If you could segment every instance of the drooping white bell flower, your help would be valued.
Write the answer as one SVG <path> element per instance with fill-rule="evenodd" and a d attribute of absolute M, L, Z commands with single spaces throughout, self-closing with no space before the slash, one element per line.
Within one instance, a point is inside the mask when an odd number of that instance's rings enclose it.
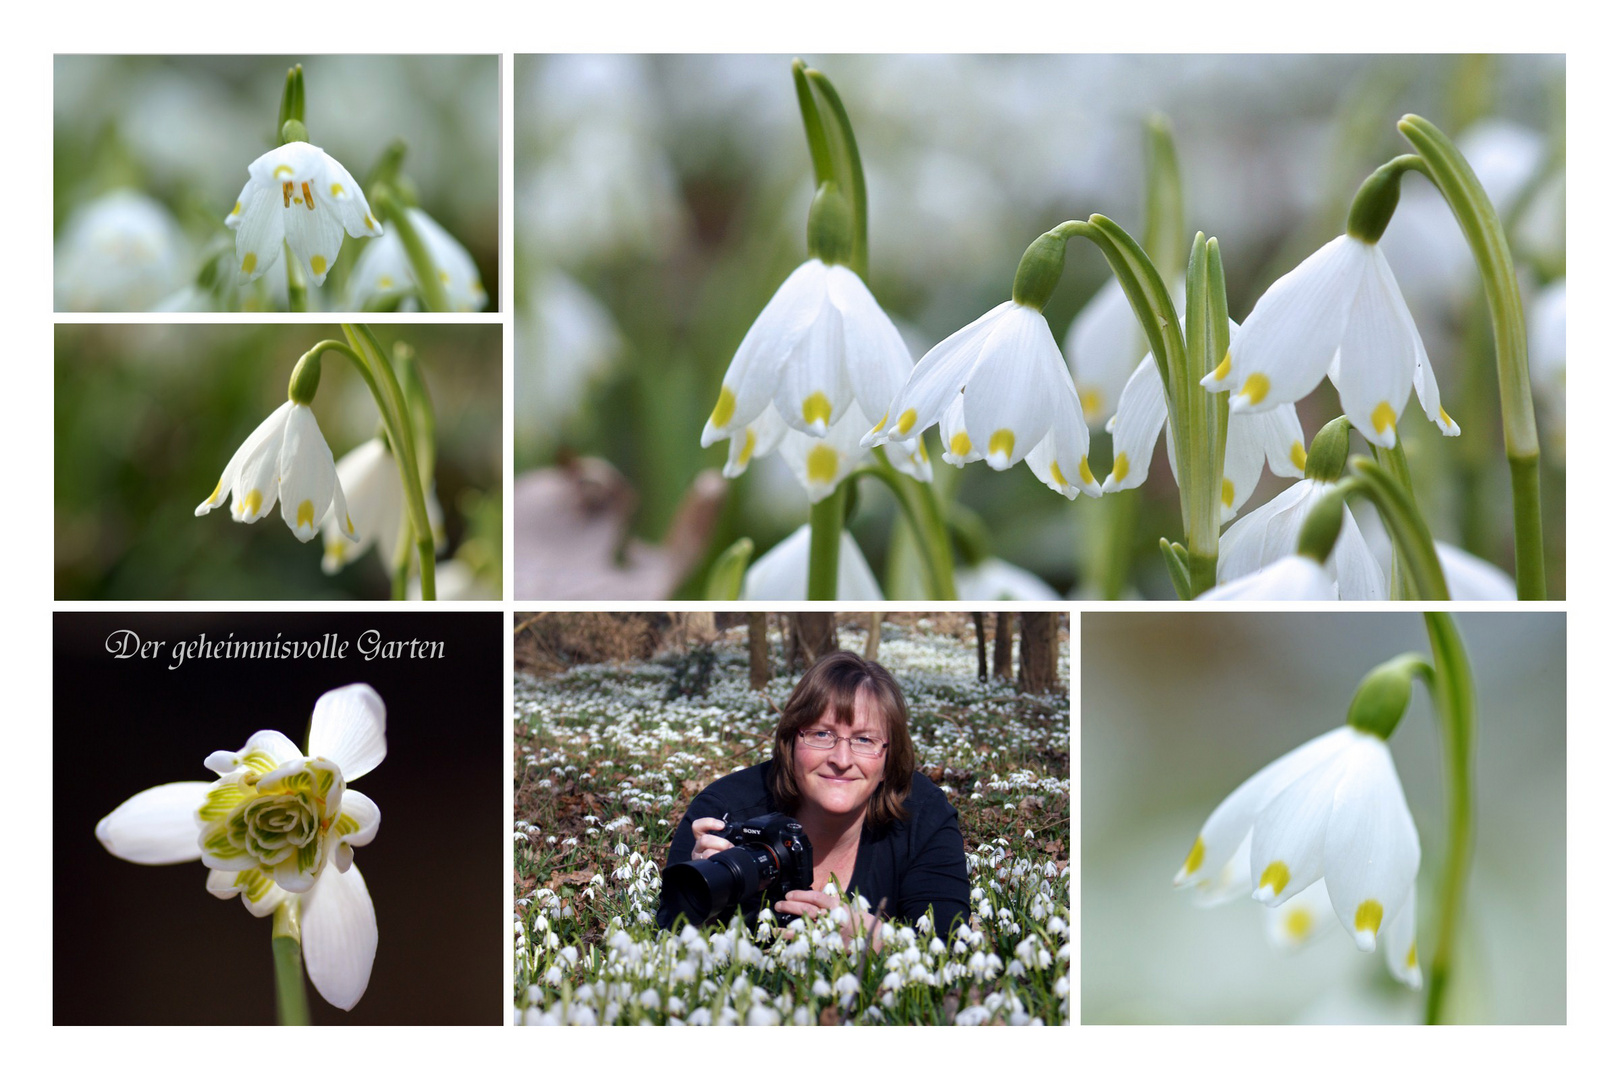
<path fill-rule="evenodd" d="M 266 516 L 280 500 L 283 520 L 302 543 L 313 538 L 330 511 L 341 532 L 352 541 L 358 541 L 331 453 L 309 406 L 288 400 L 259 425 L 230 458 L 212 494 L 195 508 L 195 515 L 201 517 L 231 499 L 231 514 L 234 521 L 252 523 Z"/>
<path fill-rule="evenodd" d="M 1290 554 L 1253 572 L 1223 583 L 1197 597 L 1201 600 L 1225 601 L 1230 600 L 1334 600 L 1341 598 L 1331 570 L 1307 555 Z"/>
<path fill-rule="evenodd" d="M 804 600 L 807 596 L 811 534 L 807 524 L 800 527 L 753 563 L 744 574 L 739 600 Z M 846 531 L 841 534 L 840 541 L 836 600 L 882 600 L 883 595 L 877 581 L 852 536 Z"/>
<path fill-rule="evenodd" d="M 236 231 L 236 259 L 240 280 L 251 281 L 267 272 L 281 256 L 283 239 L 317 286 L 323 284 L 338 255 L 345 231 L 355 237 L 382 235 L 360 186 L 340 163 L 312 144 L 295 140 L 266 152 L 249 165 L 250 176 L 225 224 Z"/>
<path fill-rule="evenodd" d="M 1252 494 L 1266 464 L 1276 476 L 1302 477 L 1307 456 L 1302 430 L 1294 405 L 1286 404 L 1262 413 L 1233 413 L 1229 418 L 1221 494 L 1221 521 L 1231 520 Z M 1107 430 L 1113 435 L 1115 455 L 1112 470 L 1101 485 L 1104 494 L 1140 486 L 1146 479 L 1160 432 L 1165 429 L 1168 409 L 1163 383 L 1152 355 L 1147 355 L 1138 364 L 1120 396 L 1119 412 L 1108 421 Z M 1179 482 L 1173 432 L 1166 435 L 1172 473 Z"/>
<path fill-rule="evenodd" d="M 405 516 L 405 501 L 398 468 L 385 440 L 381 436 L 365 441 L 336 462 L 337 484 L 347 495 L 346 520 L 352 523 L 357 540 L 350 540 L 333 512 L 322 521 L 324 573 L 334 574 L 366 553 L 375 544 L 384 566 L 392 567 Z M 427 513 L 437 549 L 445 545 L 444 518 L 432 484 L 427 485 L 424 492 Z"/>
<path fill-rule="evenodd" d="M 1397 422 L 1414 387 L 1423 410 L 1447 436 L 1461 431 L 1441 406 L 1433 370 L 1409 310 L 1378 244 L 1341 234 L 1269 287 L 1233 339 L 1226 359 L 1201 382 L 1211 391 L 1230 390 L 1232 413 L 1268 410 L 1308 395 L 1326 374 L 1338 389 L 1343 412 L 1369 442 L 1386 448 L 1395 446 Z"/>
<path fill-rule="evenodd" d="M 1173 882 L 1178 886 L 1193 885 L 1222 871 L 1246 841 L 1250 847 L 1247 877 L 1254 899 L 1276 908 L 1321 879 L 1338 919 L 1362 951 L 1372 951 L 1381 931 L 1403 961 L 1398 972 L 1392 955 L 1390 969 L 1411 986 L 1416 976 L 1414 886 L 1420 859 L 1419 838 L 1384 737 L 1347 724 L 1314 739 L 1264 767 L 1223 800 L 1205 822 Z"/>
<path fill-rule="evenodd" d="M 1064 341 L 1064 353 L 1073 372 L 1076 387 L 1087 425 L 1100 425 L 1121 409 L 1121 395 L 1147 348 L 1147 343 L 1133 309 L 1117 278 L 1110 275 L 1103 285 L 1081 309 L 1071 324 Z M 1178 278 L 1165 283 L 1179 314 L 1185 306 L 1185 287 Z"/>
<path fill-rule="evenodd" d="M 1280 561 L 1295 557 L 1302 527 L 1317 497 L 1333 485 L 1307 477 L 1297 482 L 1276 497 L 1234 522 L 1220 538 L 1216 577 L 1219 585 L 1235 584 Z M 1388 600 L 1388 574 L 1372 552 L 1347 506 L 1341 529 L 1325 571 L 1334 588 L 1333 596 L 1317 598 L 1353 600 Z M 1204 595 L 1206 599 L 1228 598 L 1218 589 Z"/>
<path fill-rule="evenodd" d="M 249 911 L 262 918 L 286 903 L 298 907 L 304 960 L 312 982 L 325 1000 L 346 1011 L 358 1002 L 368 983 L 378 941 L 374 909 L 359 869 L 353 865 L 353 849 L 371 843 L 381 822 L 376 803 L 347 785 L 380 765 L 386 754 L 386 709 L 378 693 L 366 684 L 354 684 L 323 693 L 314 706 L 306 754 L 279 731 L 258 731 L 239 752 L 217 751 L 204 760 L 218 780 L 172 782 L 131 796 L 96 825 L 96 837 L 115 856 L 140 864 L 163 865 L 200 860 L 210 869 L 206 889 L 221 899 L 239 895 Z"/>
<path fill-rule="evenodd" d="M 401 310 L 417 310 L 416 296 L 421 295 L 415 272 L 397 228 L 385 224 L 380 237 L 364 247 L 350 277 L 348 306 L 355 310 L 363 310 L 375 299 L 401 293 L 413 293 L 401 305 Z M 453 236 L 425 212 L 410 206 L 405 213 L 416 232 L 422 239 L 451 309 L 458 312 L 482 311 L 488 303 L 488 295 L 481 282 L 477 266 L 469 253 Z"/>
<path fill-rule="evenodd" d="M 54 251 L 54 303 L 58 311 L 140 311 L 152 308 L 186 284 L 191 256 L 185 236 L 166 207 L 138 191 L 117 189 L 75 210 L 62 227 Z"/>
<path fill-rule="evenodd" d="M 864 446 L 919 436 L 937 423 L 948 462 L 959 465 L 982 459 L 999 472 L 1023 460 L 1044 484 L 1072 499 L 1082 491 L 1094 496 L 1102 494 L 1086 463 L 1089 438 L 1076 388 L 1044 315 L 1036 309 L 1009 299 L 935 346 L 917 365 L 875 429 L 864 436 Z"/>

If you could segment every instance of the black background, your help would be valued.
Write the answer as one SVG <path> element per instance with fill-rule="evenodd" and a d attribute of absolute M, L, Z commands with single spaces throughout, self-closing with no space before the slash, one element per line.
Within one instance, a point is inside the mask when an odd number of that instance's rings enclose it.
<path fill-rule="evenodd" d="M 369 988 L 350 1013 L 331 1007 L 305 979 L 314 1024 L 500 1024 L 506 1012 L 507 893 L 502 874 L 506 825 L 502 616 L 493 614 L 57 613 L 54 620 L 54 1017 L 56 1024 L 275 1023 L 271 918 L 255 919 L 237 898 L 220 900 L 205 892 L 207 869 L 200 863 L 145 867 L 111 856 L 94 836 L 95 824 L 130 796 L 163 782 L 214 779 L 202 762 L 212 750 L 237 750 L 259 729 L 279 730 L 303 748 L 314 703 L 326 691 L 355 681 L 372 684 L 387 706 L 387 757 L 356 784 L 383 812 L 378 836 L 355 853 L 376 909 L 380 940 Z M 344 660 L 188 660 L 172 672 L 170 650 L 177 640 L 219 639 L 233 631 L 238 639 L 313 639 L 329 631 L 352 644 Z M 362 660 L 355 642 L 369 628 L 388 639 L 444 641 L 444 659 Z M 106 638 L 119 628 L 166 642 L 158 658 L 117 660 L 106 650 Z"/>

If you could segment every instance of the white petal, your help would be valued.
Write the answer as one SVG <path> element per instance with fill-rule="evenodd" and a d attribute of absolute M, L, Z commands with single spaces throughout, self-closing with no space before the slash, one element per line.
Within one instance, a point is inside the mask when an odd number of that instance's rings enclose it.
<path fill-rule="evenodd" d="M 207 891 L 223 900 L 240 894 L 244 906 L 256 917 L 265 917 L 294 896 L 276 885 L 272 879 L 255 868 L 242 871 L 210 870 L 206 885 Z"/>
<path fill-rule="evenodd" d="M 962 600 L 993 601 L 1055 601 L 1061 599 L 1060 595 L 1041 579 L 1028 571 L 992 556 L 972 567 L 959 568 L 955 574 L 958 598 Z"/>
<path fill-rule="evenodd" d="M 1491 563 L 1457 547 L 1437 541 L 1435 546 L 1451 600 L 1517 600 L 1517 587 L 1513 578 Z"/>
<path fill-rule="evenodd" d="M 1246 576 L 1237 578 L 1201 595 L 1200 600 L 1333 600 L 1339 598 L 1331 573 L 1324 567 L 1307 556 L 1291 555 Z"/>
<path fill-rule="evenodd" d="M 1389 600 L 1389 574 L 1370 549 L 1352 513 L 1346 506 L 1340 533 L 1332 553 L 1332 565 L 1340 600 Z"/>
<path fill-rule="evenodd" d="M 235 257 L 239 280 L 244 283 L 255 280 L 275 266 L 280 257 L 285 233 L 279 188 L 274 190 L 251 183 L 244 189 L 241 213 L 231 215 L 236 218 Z"/>
<path fill-rule="evenodd" d="M 780 377 L 772 400 L 777 410 L 790 427 L 819 438 L 843 416 L 854 396 L 845 373 L 843 320 L 836 307 L 824 298 L 816 318 L 802 335 L 794 342 L 782 367 Z"/>
<path fill-rule="evenodd" d="M 1055 372 L 1067 382 L 1070 378 L 1044 315 L 1016 303 L 1005 315 L 983 346 L 980 361 L 969 377 L 963 391 L 965 424 L 970 440 L 993 469 L 1003 470 L 1023 459 L 1053 426 Z"/>
<path fill-rule="evenodd" d="M 943 449 L 942 456 L 945 461 L 958 467 L 984 459 L 980 448 L 974 446 L 967 432 L 962 395 L 958 394 L 951 402 L 938 422 L 938 431 Z"/>
<path fill-rule="evenodd" d="M 1416 887 L 1402 905 L 1385 933 L 1386 964 L 1392 976 L 1415 991 L 1421 989 L 1423 980 L 1421 966 L 1418 959 L 1416 947 Z"/>
<path fill-rule="evenodd" d="M 1285 948 L 1298 948 L 1319 934 L 1323 929 L 1337 923 L 1324 880 L 1319 879 L 1278 906 L 1267 910 L 1267 936 L 1275 946 Z"/>
<path fill-rule="evenodd" d="M 911 373 L 913 360 L 898 330 L 873 297 L 860 277 L 845 266 L 831 266 L 827 276 L 828 298 L 841 314 L 844 337 L 844 361 L 846 378 L 863 413 L 875 422 L 880 419 Z"/>
<path fill-rule="evenodd" d="M 1325 865 L 1324 840 L 1334 806 L 1334 797 L 1344 770 L 1342 755 L 1332 755 L 1282 789 L 1261 811 L 1255 823 L 1251 859 L 1251 881 L 1255 899 L 1274 907 L 1321 878 Z"/>
<path fill-rule="evenodd" d="M 135 794 L 98 822 L 95 831 L 96 837 L 110 853 L 125 860 L 146 865 L 165 865 L 200 859 L 198 811 L 205 799 L 210 784 L 203 781 L 187 781 L 160 785 Z"/>
<path fill-rule="evenodd" d="M 257 426 L 230 458 L 213 493 L 195 508 L 195 515 L 200 517 L 228 501 L 231 492 L 237 485 L 244 461 L 261 448 L 273 445 L 274 450 L 267 450 L 272 458 L 277 454 L 285 424 L 285 416 L 291 402 L 275 410 Z"/>
<path fill-rule="evenodd" d="M 791 350 L 816 319 L 826 301 L 826 265 L 814 257 L 796 269 L 779 288 L 747 332 L 725 373 L 719 401 L 704 429 L 700 445 L 707 446 L 752 422 L 772 399 Z"/>
<path fill-rule="evenodd" d="M 1138 487 L 1145 481 L 1157 442 L 1165 424 L 1168 412 L 1163 385 L 1153 357 L 1149 355 L 1140 361 L 1119 396 L 1119 412 L 1109 421 L 1108 430 L 1113 435 L 1114 459 L 1111 471 L 1101 486 L 1104 493 Z"/>
<path fill-rule="evenodd" d="M 1340 752 L 1348 741 L 1347 728 L 1338 728 L 1315 738 L 1273 761 L 1249 778 L 1222 801 L 1204 823 L 1190 856 L 1175 879 L 1176 886 L 1210 879 L 1229 861 L 1249 836 L 1262 809 L 1283 789 L 1299 777 Z"/>
<path fill-rule="evenodd" d="M 768 404 L 755 420 L 731 435 L 728 450 L 728 459 L 722 473 L 728 478 L 734 478 L 742 474 L 752 460 L 770 454 L 776 450 L 790 430 L 772 404 Z"/>
<path fill-rule="evenodd" d="M 406 211 L 412 224 L 427 246 L 431 261 L 453 310 L 466 312 L 482 310 L 487 304 L 488 298 L 479 278 L 477 267 L 469 253 L 452 235 L 423 211 L 413 207 Z"/>
<path fill-rule="evenodd" d="M 781 453 L 813 504 L 831 495 L 838 485 L 869 453 L 861 447 L 861 438 L 869 426 L 858 408 L 851 408 L 838 420 L 824 438 L 814 438 L 791 428 L 781 437 Z"/>
<path fill-rule="evenodd" d="M 1092 497 L 1100 497 L 1102 490 L 1091 476 L 1086 460 L 1089 452 L 1089 432 L 1077 394 L 1066 370 L 1054 369 L 1052 386 L 1049 392 L 1052 405 L 1051 428 L 1025 458 L 1025 462 L 1037 478 L 1048 487 L 1072 500 L 1083 490 Z"/>
<path fill-rule="evenodd" d="M 930 349 L 914 368 L 906 384 L 886 411 L 887 430 L 870 432 L 863 441 L 869 446 L 878 442 L 915 436 L 937 423 L 974 371 L 987 341 L 1018 305 L 1009 299 Z"/>
<path fill-rule="evenodd" d="M 322 523 L 324 549 L 323 568 L 327 573 L 335 573 L 344 565 L 357 559 L 376 542 L 385 565 L 392 566 L 392 550 L 397 540 L 404 511 L 399 472 L 384 439 L 377 437 L 363 442 L 336 462 L 335 506 L 339 490 L 344 494 L 346 523 L 330 512 Z M 345 535 L 344 524 L 352 524 L 353 541 Z"/>
<path fill-rule="evenodd" d="M 1203 380 L 1205 387 L 1234 390 L 1230 403 L 1235 411 L 1259 410 L 1298 400 L 1320 384 L 1343 337 L 1350 306 L 1371 266 L 1374 247 L 1345 235 L 1328 243 L 1267 289 L 1232 341 L 1227 364 Z"/>
<path fill-rule="evenodd" d="M 223 777 L 242 767 L 243 760 L 250 754 L 256 753 L 266 756 L 277 766 L 292 762 L 302 762 L 303 755 L 295 744 L 282 733 L 271 730 L 263 730 L 253 734 L 241 750 L 236 752 L 218 751 L 211 754 L 204 761 L 204 766 Z"/>
<path fill-rule="evenodd" d="M 1302 519 L 1320 486 L 1312 481 L 1302 481 L 1291 486 L 1268 502 L 1250 512 L 1232 524 L 1220 538 L 1216 581 L 1224 583 L 1255 573 L 1280 558 L 1294 553 L 1297 545 L 1298 525 L 1289 537 L 1289 522 L 1296 515 Z M 1273 529 L 1280 518 L 1282 524 Z"/>
<path fill-rule="evenodd" d="M 1064 349 L 1088 424 L 1095 424 L 1123 409 L 1121 396 L 1147 346 L 1144 336 L 1128 299 L 1117 279 L 1111 276 L 1080 311 L 1066 334 Z M 1172 295 L 1184 295 L 1184 290 L 1172 288 Z"/>
<path fill-rule="evenodd" d="M 342 164 L 322 151 L 320 189 L 317 193 L 318 205 L 324 205 L 335 212 L 344 229 L 353 237 L 380 236 L 383 231 L 372 215 L 362 188 Z"/>
<path fill-rule="evenodd" d="M 754 562 L 745 574 L 739 600 L 803 600 L 807 596 L 810 540 L 810 528 L 805 524 Z M 882 593 L 855 540 L 846 531 L 841 537 L 837 592 L 837 598 L 843 600 L 883 600 Z"/>
<path fill-rule="evenodd" d="M 233 520 L 252 523 L 268 515 L 277 502 L 279 490 L 279 462 L 285 439 L 286 425 L 295 407 L 292 401 L 280 405 L 244 445 L 233 490 L 231 509 Z M 259 441 L 261 433 L 268 433 Z"/>
<path fill-rule="evenodd" d="M 1326 880 L 1336 913 L 1363 952 L 1373 950 L 1377 932 L 1396 914 L 1412 889 L 1420 861 L 1419 839 L 1385 740 L 1347 728 L 1354 734 L 1353 744 L 1344 751 L 1346 764 L 1326 836 Z"/>
<path fill-rule="evenodd" d="M 1213 907 L 1241 897 L 1249 897 L 1253 891 L 1249 875 L 1252 834 L 1252 829 L 1244 838 L 1232 856 L 1213 874 L 1205 873 L 1191 881 L 1193 888 L 1192 900 L 1195 905 L 1202 908 Z"/>
<path fill-rule="evenodd" d="M 315 195 L 316 182 L 308 186 L 314 205 L 312 209 L 302 193 L 303 184 L 289 207 L 282 210 L 287 243 L 293 254 L 310 273 L 314 284 L 320 287 L 335 263 L 343 238 L 344 230 L 337 211 Z"/>
<path fill-rule="evenodd" d="M 289 413 L 278 462 L 283 520 L 302 543 L 315 537 L 333 501 L 336 476 L 333 458 L 310 408 L 306 405 L 295 405 Z"/>
<path fill-rule="evenodd" d="M 341 815 L 352 819 L 357 827 L 354 832 L 342 834 L 341 840 L 352 847 L 366 846 L 374 839 L 380 824 L 380 810 L 370 798 L 351 788 L 347 788 L 343 793 L 341 805 Z"/>
<path fill-rule="evenodd" d="M 360 999 L 369 983 L 378 941 L 376 921 L 372 902 L 358 867 L 352 866 L 345 873 L 328 866 L 301 903 L 303 954 L 309 977 L 322 997 L 336 1007 L 349 1011 Z"/>
<path fill-rule="evenodd" d="M 1396 425 L 1413 386 L 1416 360 L 1414 349 L 1415 333 L 1409 331 L 1410 315 L 1381 253 L 1373 249 L 1371 262 L 1352 303 L 1342 339 L 1334 379 L 1346 417 L 1370 443 L 1393 448 L 1396 438 Z"/>
<path fill-rule="evenodd" d="M 346 782 L 352 782 L 375 768 L 386 756 L 386 707 L 377 692 L 367 684 L 356 683 L 326 692 L 317 701 L 313 710 L 308 747 L 309 756 L 326 758 L 339 766 Z"/>

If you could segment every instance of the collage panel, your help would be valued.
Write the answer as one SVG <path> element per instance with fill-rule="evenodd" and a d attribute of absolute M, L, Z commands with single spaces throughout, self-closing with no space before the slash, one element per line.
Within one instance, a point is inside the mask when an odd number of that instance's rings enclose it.
<path fill-rule="evenodd" d="M 1082 627 L 1081 815 L 1082 1023 L 1089 1025 L 1185 1024 L 1565 1024 L 1569 973 L 1569 801 L 1565 615 L 1561 612 L 1275 612 L 1166 614 L 1087 612 Z"/>
<path fill-rule="evenodd" d="M 56 328 L 55 473 L 55 596 L 63 600 L 500 598 L 502 577 L 501 327 L 497 325 L 280 325 L 61 325 Z M 433 573 L 424 591 L 423 564 Z"/>
<path fill-rule="evenodd" d="M 1051 600 L 1055 599 L 1536 600 L 1564 596 L 1564 59 L 1561 55 L 849 56 L 522 55 L 515 58 L 515 571 L 518 600 Z"/>
<path fill-rule="evenodd" d="M 54 63 L 54 305 L 57 312 L 425 311 L 472 312 L 497 307 L 499 240 L 500 70 L 497 56 L 57 56 Z"/>
<path fill-rule="evenodd" d="M 504 1012 L 495 979 L 509 936 L 494 914 L 505 895 L 502 844 L 493 826 L 504 813 L 504 628 L 499 613 L 58 613 L 54 618 L 53 1021 L 56 1025 L 501 1024 Z M 105 760 L 86 769 L 85 746 Z"/>
<path fill-rule="evenodd" d="M 594 612 L 521 612 L 514 615 L 514 912 L 516 935 L 512 1020 L 517 1025 L 1067 1025 L 1071 983 L 1070 628 L 1068 613 Z"/>

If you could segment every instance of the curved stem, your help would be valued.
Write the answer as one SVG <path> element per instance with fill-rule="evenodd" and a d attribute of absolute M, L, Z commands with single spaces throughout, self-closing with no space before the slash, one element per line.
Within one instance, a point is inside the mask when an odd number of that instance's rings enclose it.
<path fill-rule="evenodd" d="M 811 540 L 806 599 L 811 600 L 837 600 L 838 568 L 848 477 L 830 495 L 811 505 L 810 514 Z"/>
<path fill-rule="evenodd" d="M 1477 699 L 1466 648 L 1449 612 L 1426 612 L 1424 616 L 1434 658 L 1434 677 L 1431 686 L 1434 695 L 1447 776 L 1448 844 L 1441 882 L 1438 927 L 1429 972 L 1429 986 L 1425 1014 L 1426 1024 L 1441 1023 L 1451 979 L 1458 928 L 1461 922 L 1474 834 L 1473 797 L 1473 742 L 1477 719 Z"/>
<path fill-rule="evenodd" d="M 1409 499 L 1415 500 L 1409 466 L 1397 431 L 1395 432 L 1396 444 L 1391 448 L 1373 446 L 1375 460 L 1394 478 Z M 1398 545 L 1392 548 L 1390 587 L 1390 598 L 1398 600 L 1412 600 L 1419 599 L 1414 590 L 1410 571 L 1405 567 L 1405 557 Z"/>
<path fill-rule="evenodd" d="M 1371 459 L 1357 456 L 1349 462 L 1356 477 L 1337 486 L 1346 494 L 1359 493 L 1374 503 L 1392 540 L 1410 573 L 1418 600 L 1449 600 L 1449 592 L 1430 531 L 1412 499 L 1389 472 Z"/>
<path fill-rule="evenodd" d="M 1514 506 L 1516 575 L 1519 599 L 1545 599 L 1546 589 L 1539 484 L 1539 448 L 1528 369 L 1528 351 L 1524 313 L 1511 251 L 1500 219 L 1473 170 L 1444 133 L 1423 117 L 1407 114 L 1396 125 L 1422 158 L 1426 173 L 1449 204 L 1473 254 L 1483 282 L 1495 340 L 1504 443 L 1510 467 Z"/>
<path fill-rule="evenodd" d="M 283 902 L 274 912 L 272 932 L 272 948 L 275 970 L 278 1023 L 282 1025 L 308 1025 L 310 1021 L 301 960 L 301 936 L 297 900 Z"/>
<path fill-rule="evenodd" d="M 943 508 L 932 485 L 904 476 L 880 453 L 873 452 L 872 463 L 853 471 L 850 478 L 871 477 L 884 483 L 895 497 L 924 555 L 928 568 L 933 600 L 955 600 L 954 565 L 949 532 L 946 526 Z"/>

